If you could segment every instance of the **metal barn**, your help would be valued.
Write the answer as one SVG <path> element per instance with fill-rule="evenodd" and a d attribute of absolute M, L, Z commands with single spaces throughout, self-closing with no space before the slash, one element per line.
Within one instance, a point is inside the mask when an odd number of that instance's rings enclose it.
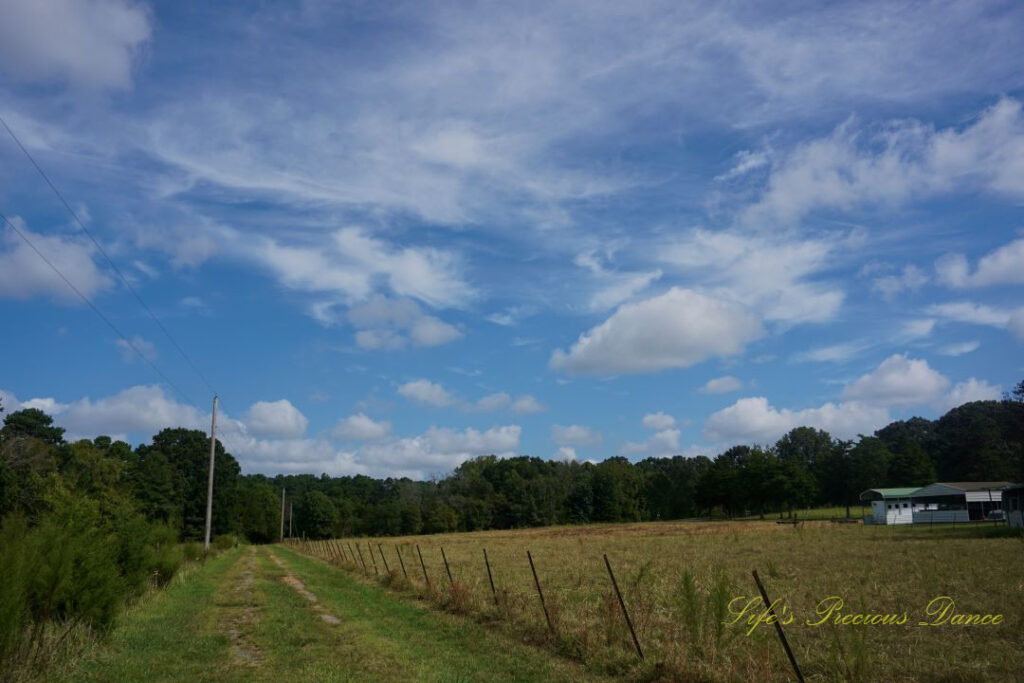
<path fill-rule="evenodd" d="M 911 495 L 913 523 L 952 523 L 984 520 L 991 510 L 1001 509 L 1003 489 L 1008 486 L 1010 482 L 939 482 L 921 488 Z"/>
<path fill-rule="evenodd" d="M 909 524 L 913 522 L 911 495 L 918 491 L 920 487 L 905 487 L 901 488 L 877 488 L 867 490 L 861 493 L 859 497 L 862 502 L 871 502 L 871 515 L 865 517 L 865 524 Z"/>

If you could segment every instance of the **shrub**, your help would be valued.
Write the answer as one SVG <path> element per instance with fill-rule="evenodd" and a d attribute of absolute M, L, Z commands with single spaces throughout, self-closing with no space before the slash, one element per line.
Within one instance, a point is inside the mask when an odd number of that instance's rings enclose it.
<path fill-rule="evenodd" d="M 237 537 L 231 534 L 224 534 L 215 537 L 212 544 L 215 549 L 219 551 L 227 550 L 235 547 L 238 545 L 238 541 Z"/>
<path fill-rule="evenodd" d="M 29 616 L 27 597 L 30 571 L 32 563 L 28 541 L 28 529 L 26 519 L 20 514 L 7 516 L 0 526 L 0 546 L 3 550 L 0 554 L 0 593 L 0 660 L 5 662 L 14 661 L 22 647 Z M 0 670 L 0 681 L 5 680 L 5 673 Z"/>
<path fill-rule="evenodd" d="M 164 523 L 153 527 L 151 534 L 153 546 L 153 557 L 150 570 L 155 581 L 158 586 L 163 586 L 167 584 L 182 565 L 184 557 L 182 547 L 178 544 L 177 531 Z"/>

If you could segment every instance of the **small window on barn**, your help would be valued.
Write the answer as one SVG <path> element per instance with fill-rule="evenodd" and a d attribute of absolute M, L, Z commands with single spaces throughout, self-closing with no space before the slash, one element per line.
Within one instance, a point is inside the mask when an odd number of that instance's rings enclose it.
<path fill-rule="evenodd" d="M 908 508 L 909 506 L 909 504 L 905 502 L 904 501 L 903 506 L 902 504 L 903 508 Z"/>
<path fill-rule="evenodd" d="M 887 509 L 890 509 L 890 511 L 893 507 L 894 506 L 890 503 L 891 504 L 887 504 Z"/>

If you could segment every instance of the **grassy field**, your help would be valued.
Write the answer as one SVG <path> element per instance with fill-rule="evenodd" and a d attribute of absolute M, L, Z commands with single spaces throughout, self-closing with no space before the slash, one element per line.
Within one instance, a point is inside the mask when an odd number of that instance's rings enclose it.
<path fill-rule="evenodd" d="M 748 600 L 758 595 L 750 570 L 757 568 L 772 600 L 782 600 L 785 630 L 805 677 L 811 680 L 960 681 L 1017 680 L 1024 669 L 1024 580 L 1020 571 L 1024 539 L 989 525 L 950 527 L 879 527 L 812 522 L 795 526 L 763 522 L 675 522 L 550 528 L 531 530 L 375 539 L 342 539 L 332 546 L 308 544 L 292 546 L 328 558 L 368 584 L 383 583 L 412 600 L 427 600 L 437 609 L 460 614 L 467 620 L 485 623 L 511 640 L 544 644 L 548 649 L 584 663 L 590 675 L 614 675 L 633 679 L 722 680 L 787 680 L 794 676 L 772 626 L 760 622 L 751 632 L 746 616 L 731 624 Z M 937 620 L 925 612 L 930 602 L 941 595 L 955 600 L 954 613 L 1003 615 L 996 625 L 918 625 Z M 904 615 L 906 623 L 865 625 L 835 623 L 836 612 L 819 626 L 821 602 L 834 596 L 844 600 L 840 615 Z M 646 658 L 639 662 L 601 557 L 608 554 Z M 531 550 L 554 628 L 548 631 L 525 551 Z M 498 597 L 492 596 L 482 550 L 487 549 Z M 432 588 L 427 588 L 415 546 L 419 545 Z M 449 581 L 440 551 L 443 546 L 454 581 Z"/>
<path fill-rule="evenodd" d="M 579 664 L 543 649 L 513 642 L 473 621 L 433 611 L 357 580 L 320 560 L 301 555 L 288 548 L 263 546 L 234 549 L 219 555 L 129 611 L 107 641 L 94 644 L 78 661 L 47 673 L 44 679 L 79 682 L 134 681 L 448 681 L 577 681 L 584 674 Z"/>

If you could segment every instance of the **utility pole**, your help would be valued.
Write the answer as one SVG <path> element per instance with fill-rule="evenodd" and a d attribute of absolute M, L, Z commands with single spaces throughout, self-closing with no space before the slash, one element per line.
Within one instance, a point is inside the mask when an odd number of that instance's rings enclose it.
<path fill-rule="evenodd" d="M 216 442 L 215 437 L 217 406 L 217 396 L 215 395 L 213 401 L 213 406 L 211 428 L 209 465 L 207 506 L 206 511 L 205 539 L 204 550 L 208 552 L 210 545 L 212 518 L 212 509 L 214 478 L 215 454 L 215 446 Z"/>
<path fill-rule="evenodd" d="M 289 501 L 288 530 L 288 534 L 289 538 L 292 537 L 292 530 L 293 508 L 293 503 Z"/>
<path fill-rule="evenodd" d="M 285 508 L 285 490 L 286 489 L 282 488 L 281 503 L 281 511 L 280 534 L 280 539 L 283 543 L 284 537 L 284 530 Z"/>

